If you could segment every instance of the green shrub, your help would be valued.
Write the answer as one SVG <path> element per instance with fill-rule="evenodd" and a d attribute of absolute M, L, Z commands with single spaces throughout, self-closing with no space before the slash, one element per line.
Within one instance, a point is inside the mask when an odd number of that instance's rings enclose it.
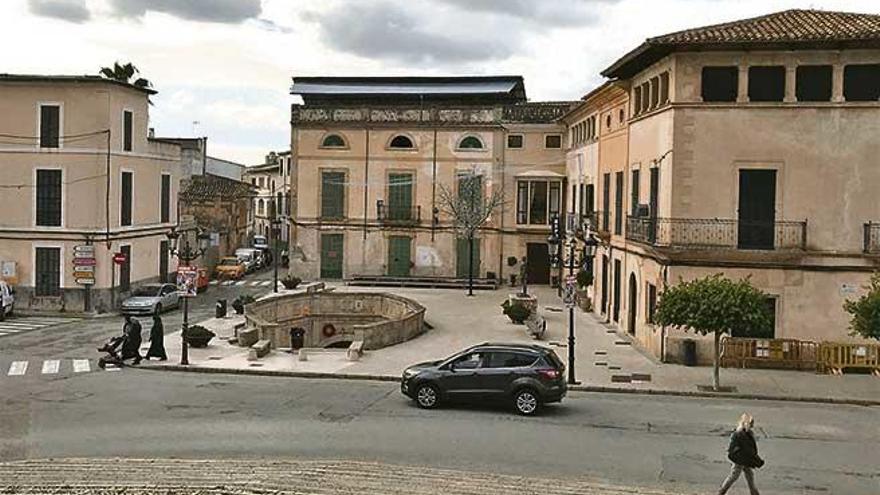
<path fill-rule="evenodd" d="M 583 290 L 593 284 L 593 274 L 585 270 L 580 270 L 576 276 L 576 281 L 579 288 Z"/>
<path fill-rule="evenodd" d="M 509 300 L 505 300 L 501 305 L 503 309 L 503 313 L 509 317 L 513 323 L 522 324 L 529 316 L 532 312 L 525 305 L 519 302 L 515 302 L 511 304 Z"/>

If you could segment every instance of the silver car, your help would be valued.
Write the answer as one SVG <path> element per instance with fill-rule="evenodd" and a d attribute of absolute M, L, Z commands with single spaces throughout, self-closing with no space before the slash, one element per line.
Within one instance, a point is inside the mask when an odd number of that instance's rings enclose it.
<path fill-rule="evenodd" d="M 122 314 L 150 315 L 158 314 L 165 310 L 178 307 L 179 303 L 179 295 L 178 288 L 173 284 L 145 284 L 134 291 L 133 295 L 122 302 Z"/>

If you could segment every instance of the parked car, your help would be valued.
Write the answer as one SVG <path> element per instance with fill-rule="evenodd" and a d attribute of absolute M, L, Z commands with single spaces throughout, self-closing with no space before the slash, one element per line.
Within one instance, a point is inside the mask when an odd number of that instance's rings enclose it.
<path fill-rule="evenodd" d="M 14 296 L 15 292 L 14 288 L 5 281 L 0 280 L 0 321 L 4 320 L 6 316 L 12 314 L 15 300 Z"/>
<path fill-rule="evenodd" d="M 428 409 L 436 407 L 442 402 L 468 401 L 479 402 L 508 401 L 518 413 L 524 415 L 535 415 L 544 404 L 561 401 L 568 391 L 564 376 L 565 366 L 552 349 L 532 344 L 484 343 L 464 350 L 446 359 L 417 364 L 404 370 L 401 385 L 402 393 L 414 400 L 419 407 Z"/>
<path fill-rule="evenodd" d="M 263 250 L 268 250 L 269 248 L 267 237 L 263 235 L 256 235 L 253 237 L 252 244 L 253 248 Z"/>
<path fill-rule="evenodd" d="M 249 273 L 254 271 L 260 268 L 256 250 L 251 248 L 240 248 L 235 251 L 235 255 L 244 263 L 246 272 Z"/>
<path fill-rule="evenodd" d="M 159 314 L 166 310 L 178 307 L 180 295 L 176 284 L 145 284 L 135 290 L 131 296 L 122 302 L 122 313 L 127 314 L 148 315 Z"/>
<path fill-rule="evenodd" d="M 246 269 L 245 265 L 238 256 L 232 256 L 230 257 L 222 257 L 215 268 L 215 276 L 218 280 L 227 279 L 240 279 L 245 275 Z"/>

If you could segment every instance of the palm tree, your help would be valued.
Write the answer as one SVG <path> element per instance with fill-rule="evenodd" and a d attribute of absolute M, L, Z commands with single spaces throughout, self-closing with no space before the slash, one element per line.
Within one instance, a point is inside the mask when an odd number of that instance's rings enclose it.
<path fill-rule="evenodd" d="M 109 79 L 115 80 L 141 88 L 150 88 L 152 85 L 147 79 L 139 77 L 132 82 L 132 78 L 140 72 L 131 62 L 121 65 L 118 61 L 114 63 L 112 68 L 108 67 L 102 67 L 99 72 L 99 74 Z"/>

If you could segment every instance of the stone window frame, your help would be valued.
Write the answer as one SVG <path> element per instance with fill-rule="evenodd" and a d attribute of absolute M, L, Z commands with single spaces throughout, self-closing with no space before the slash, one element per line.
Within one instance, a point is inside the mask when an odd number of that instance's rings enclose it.
<path fill-rule="evenodd" d="M 488 150 L 483 139 L 479 135 L 471 133 L 469 133 L 459 137 L 461 138 L 457 141 L 455 151 L 462 152 L 484 152 Z M 480 142 L 480 147 L 476 148 L 468 147 L 462 147 L 462 143 L 469 138 L 475 139 Z"/>
<path fill-rule="evenodd" d="M 319 149 L 338 150 L 345 150 L 350 149 L 349 141 L 346 137 L 343 132 L 330 131 L 332 132 L 327 132 L 322 136 L 320 140 Z M 325 145 L 326 140 L 335 136 L 342 140 L 343 144 L 342 146 L 331 146 Z"/>
<path fill-rule="evenodd" d="M 410 134 L 405 132 L 395 132 L 387 141 L 385 147 L 386 150 L 397 152 L 418 151 L 417 140 Z M 404 137 L 408 139 L 412 145 L 411 147 L 400 147 L 392 146 L 392 142 L 399 137 Z"/>

